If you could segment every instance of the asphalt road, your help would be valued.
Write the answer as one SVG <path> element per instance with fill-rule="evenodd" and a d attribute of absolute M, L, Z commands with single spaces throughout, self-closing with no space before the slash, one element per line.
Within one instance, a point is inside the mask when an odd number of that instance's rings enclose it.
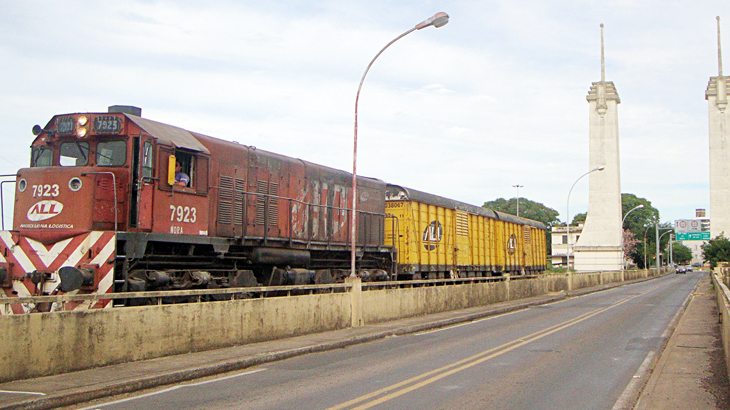
<path fill-rule="evenodd" d="M 669 275 L 656 279 L 438 330 L 387 339 L 336 350 L 302 356 L 220 376 L 93 404 L 89 409 L 287 409 L 569 409 L 611 409 L 634 377 L 643 362 L 660 348 L 665 330 L 703 274 L 696 272 L 685 275 Z"/>

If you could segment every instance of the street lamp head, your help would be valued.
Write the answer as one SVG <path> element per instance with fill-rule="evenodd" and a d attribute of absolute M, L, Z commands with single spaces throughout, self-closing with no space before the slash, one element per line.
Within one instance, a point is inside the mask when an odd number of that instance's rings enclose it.
<path fill-rule="evenodd" d="M 440 12 L 426 20 L 416 25 L 415 29 L 419 30 L 431 26 L 433 26 L 437 28 L 441 27 L 447 24 L 449 20 L 448 14 L 444 12 Z"/>
<path fill-rule="evenodd" d="M 593 168 L 590 172 L 598 171 L 602 171 L 606 168 L 604 166 L 601 166 Z"/>

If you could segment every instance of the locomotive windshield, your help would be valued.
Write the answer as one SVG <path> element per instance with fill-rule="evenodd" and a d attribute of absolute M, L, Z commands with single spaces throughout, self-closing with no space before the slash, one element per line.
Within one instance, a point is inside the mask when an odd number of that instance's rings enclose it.
<path fill-rule="evenodd" d="M 117 141 L 98 142 L 97 146 L 96 164 L 102 166 L 123 166 L 126 160 L 126 141 L 117 140 Z"/>
<path fill-rule="evenodd" d="M 81 142 L 75 141 L 73 142 L 65 142 L 60 145 L 60 157 L 59 162 L 61 166 L 84 166 L 88 164 L 89 154 L 89 142 Z"/>
<path fill-rule="evenodd" d="M 53 150 L 49 148 L 44 146 L 34 147 L 31 154 L 32 158 L 31 167 L 46 167 L 52 165 L 53 157 Z"/>

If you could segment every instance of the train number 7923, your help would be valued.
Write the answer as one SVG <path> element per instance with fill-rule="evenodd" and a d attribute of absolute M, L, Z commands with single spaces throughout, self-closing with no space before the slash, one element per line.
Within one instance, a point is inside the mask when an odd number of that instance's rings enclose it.
<path fill-rule="evenodd" d="M 170 205 L 171 215 L 170 221 L 174 222 L 195 223 L 197 217 L 196 215 L 197 211 L 195 207 L 182 206 L 178 206 Z"/>

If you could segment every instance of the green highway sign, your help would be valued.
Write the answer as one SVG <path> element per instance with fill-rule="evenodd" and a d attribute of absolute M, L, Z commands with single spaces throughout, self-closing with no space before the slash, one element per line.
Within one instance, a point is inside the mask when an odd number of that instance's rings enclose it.
<path fill-rule="evenodd" d="M 676 236 L 675 240 L 678 241 L 699 240 L 710 241 L 710 231 L 705 231 L 703 232 L 678 232 L 674 235 Z"/>

